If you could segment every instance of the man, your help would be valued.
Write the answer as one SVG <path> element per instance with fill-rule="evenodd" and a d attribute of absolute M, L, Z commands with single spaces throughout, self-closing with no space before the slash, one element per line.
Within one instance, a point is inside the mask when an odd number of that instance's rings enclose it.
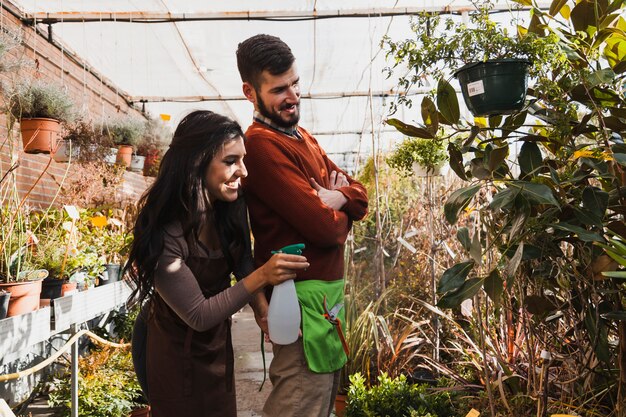
<path fill-rule="evenodd" d="M 296 286 L 302 313 L 302 337 L 290 345 L 273 344 L 274 357 L 269 371 L 273 389 L 264 407 L 264 417 L 312 416 L 327 417 L 331 413 L 338 384 L 340 371 L 347 359 L 340 335 L 340 328 L 332 317 L 337 311 L 340 321 L 344 316 L 343 304 L 344 245 L 353 221 L 362 219 L 367 213 L 367 193 L 363 186 L 352 179 L 331 161 L 310 133 L 298 125 L 300 114 L 300 94 L 299 79 L 294 57 L 289 47 L 277 37 L 257 34 L 238 45 L 237 61 L 245 96 L 254 106 L 254 121 L 245 134 L 248 138 L 245 161 L 249 174 L 243 184 L 250 215 L 252 231 L 255 237 L 255 262 L 261 264 L 271 257 L 271 251 L 291 244 L 305 243 L 304 253 L 310 264 L 308 270 L 298 273 Z M 267 300 L 262 293 L 255 302 L 255 315 L 262 330 L 267 333 Z"/>

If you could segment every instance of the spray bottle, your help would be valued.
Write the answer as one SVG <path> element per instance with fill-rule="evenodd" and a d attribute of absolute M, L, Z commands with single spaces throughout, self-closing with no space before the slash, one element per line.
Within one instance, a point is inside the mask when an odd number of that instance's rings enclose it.
<path fill-rule="evenodd" d="M 268 322 L 269 336 L 272 342 L 283 345 L 294 343 L 298 339 L 301 320 L 301 313 L 296 291 L 294 280 L 287 280 L 274 287 L 268 310 Z M 271 253 L 283 253 L 301 255 L 305 245 L 301 243 L 287 246 L 275 251 Z"/>

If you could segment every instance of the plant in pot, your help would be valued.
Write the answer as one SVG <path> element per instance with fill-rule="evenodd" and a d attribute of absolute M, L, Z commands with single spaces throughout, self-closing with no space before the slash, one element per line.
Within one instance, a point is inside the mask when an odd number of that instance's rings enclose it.
<path fill-rule="evenodd" d="M 48 271 L 48 277 L 42 281 L 41 299 L 51 300 L 62 296 L 68 289 L 69 278 L 81 267 L 79 260 L 80 249 L 79 234 L 74 224 L 64 218 L 64 211 L 52 209 L 42 213 L 33 213 L 30 222 L 38 224 L 37 243 L 33 245 L 32 256 L 29 261 L 31 268 L 36 269 L 44 269 Z"/>
<path fill-rule="evenodd" d="M 145 126 L 143 121 L 137 117 L 129 116 L 125 116 L 113 120 L 107 125 L 103 125 L 103 131 L 113 142 L 118 148 L 117 159 L 117 163 L 121 164 L 129 169 L 131 162 L 134 149 L 144 132 Z"/>
<path fill-rule="evenodd" d="M 40 81 L 35 81 L 31 83 L 19 83 L 7 92 L 8 112 L 11 117 L 11 123 L 19 120 L 24 149 L 25 153 L 54 153 L 57 148 L 57 143 L 61 130 L 61 123 L 73 119 L 72 111 L 73 103 L 62 87 L 53 84 Z"/>
<path fill-rule="evenodd" d="M 146 123 L 146 130 L 142 138 L 138 144 L 136 154 L 145 157 L 143 172 L 144 176 L 148 176 L 155 177 L 158 171 L 160 160 L 172 139 L 172 130 L 164 124 L 161 120 L 153 119 L 149 119 Z"/>
<path fill-rule="evenodd" d="M 546 73 L 547 69 L 553 67 L 555 62 L 563 59 L 564 54 L 558 47 L 558 37 L 554 34 L 547 36 L 539 36 L 520 27 L 510 30 L 490 18 L 490 11 L 493 7 L 492 1 L 474 1 L 475 12 L 469 14 L 469 24 L 450 17 L 444 19 L 438 14 L 422 13 L 410 24 L 415 38 L 395 42 L 386 36 L 383 41 L 388 50 L 388 54 L 395 62 L 394 67 L 386 69 L 390 73 L 403 62 L 412 69 L 409 76 L 401 77 L 399 86 L 408 90 L 415 85 L 422 85 L 428 80 L 434 78 L 438 83 L 438 99 L 445 100 L 444 94 L 457 95 L 447 80 L 451 68 L 459 81 L 465 103 L 474 116 L 505 114 L 521 110 L 524 106 L 529 75 L 533 77 Z M 449 124 L 457 122 L 454 109 L 440 112 L 440 122 Z M 411 100 L 403 97 L 399 101 L 407 103 Z"/>
<path fill-rule="evenodd" d="M 32 230 L 32 226 L 29 222 L 28 214 L 24 209 L 17 206 L 12 198 L 6 198 L 3 202 L 0 198 L 0 251 L 0 289 L 11 294 L 7 311 L 8 317 L 26 313 L 36 310 L 39 306 L 39 301 L 42 284 L 42 280 L 48 275 L 46 270 L 29 270 L 29 262 L 32 256 L 32 248 L 37 239 Z M 3 199 L 8 195 L 3 194 Z"/>
<path fill-rule="evenodd" d="M 81 163 L 85 163 L 104 160 L 114 164 L 117 156 L 117 148 L 110 137 L 106 135 L 92 123 L 84 118 L 80 118 L 69 123 L 66 123 L 62 140 L 54 157 L 57 162 L 67 162 L 70 158 Z"/>
<path fill-rule="evenodd" d="M 386 159 L 388 164 L 393 168 L 398 170 L 405 175 L 414 175 L 420 177 L 424 177 L 430 175 L 439 175 L 444 163 L 447 159 L 447 153 L 443 141 L 438 139 L 426 139 L 422 138 L 408 137 L 401 143 L 396 148 Z"/>
<path fill-rule="evenodd" d="M 97 260 L 100 264 L 98 276 L 98 285 L 101 285 L 118 281 L 121 277 L 122 266 L 129 246 L 132 240 L 132 234 L 128 232 L 124 223 L 117 217 L 114 210 L 105 211 L 85 212 L 88 221 L 85 226 L 81 226 L 84 241 L 88 246 L 97 250 Z"/>

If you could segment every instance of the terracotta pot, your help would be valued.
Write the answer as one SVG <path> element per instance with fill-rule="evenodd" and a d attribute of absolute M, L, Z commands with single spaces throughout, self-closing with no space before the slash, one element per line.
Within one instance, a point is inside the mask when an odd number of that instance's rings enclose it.
<path fill-rule="evenodd" d="M 48 154 L 56 151 L 58 138 L 60 134 L 60 122 L 54 119 L 42 118 L 33 118 L 29 119 L 20 119 L 20 127 L 24 149 L 25 153 L 43 153 Z"/>
<path fill-rule="evenodd" d="M 0 289 L 3 289 L 11 293 L 11 297 L 9 301 L 9 305 L 7 311 L 7 317 L 10 317 L 34 311 L 38 309 L 42 284 L 42 280 L 38 280 L 36 281 L 27 281 L 7 283 L 0 283 Z"/>
<path fill-rule="evenodd" d="M 75 282 L 66 282 L 62 284 L 61 295 L 62 296 L 68 295 L 68 293 L 71 293 L 77 291 L 77 283 Z"/>
<path fill-rule="evenodd" d="M 146 157 L 144 162 L 143 175 L 146 176 L 155 177 L 158 172 L 158 168 L 159 158 L 158 152 L 150 152 Z"/>
<path fill-rule="evenodd" d="M 133 147 L 128 145 L 119 145 L 118 148 L 117 157 L 116 161 L 120 164 L 125 166 L 126 168 L 130 167 L 132 156 L 133 151 Z"/>
<path fill-rule="evenodd" d="M 129 416 L 130 417 L 150 417 L 151 415 L 150 408 L 149 406 L 145 406 L 145 407 L 133 410 Z"/>
<path fill-rule="evenodd" d="M 336 394 L 335 403 L 335 415 L 338 417 L 344 417 L 346 414 L 346 407 L 347 395 L 343 394 Z"/>

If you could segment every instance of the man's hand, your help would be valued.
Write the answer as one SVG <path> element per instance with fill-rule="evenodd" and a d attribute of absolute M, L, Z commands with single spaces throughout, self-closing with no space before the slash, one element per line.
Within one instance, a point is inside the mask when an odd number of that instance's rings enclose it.
<path fill-rule="evenodd" d="M 348 201 L 346 197 L 339 191 L 336 189 L 349 185 L 349 182 L 343 173 L 337 173 L 336 171 L 332 171 L 330 175 L 330 189 L 322 188 L 312 177 L 310 180 L 311 185 L 316 191 L 319 197 L 324 204 L 333 209 L 339 211 Z"/>

